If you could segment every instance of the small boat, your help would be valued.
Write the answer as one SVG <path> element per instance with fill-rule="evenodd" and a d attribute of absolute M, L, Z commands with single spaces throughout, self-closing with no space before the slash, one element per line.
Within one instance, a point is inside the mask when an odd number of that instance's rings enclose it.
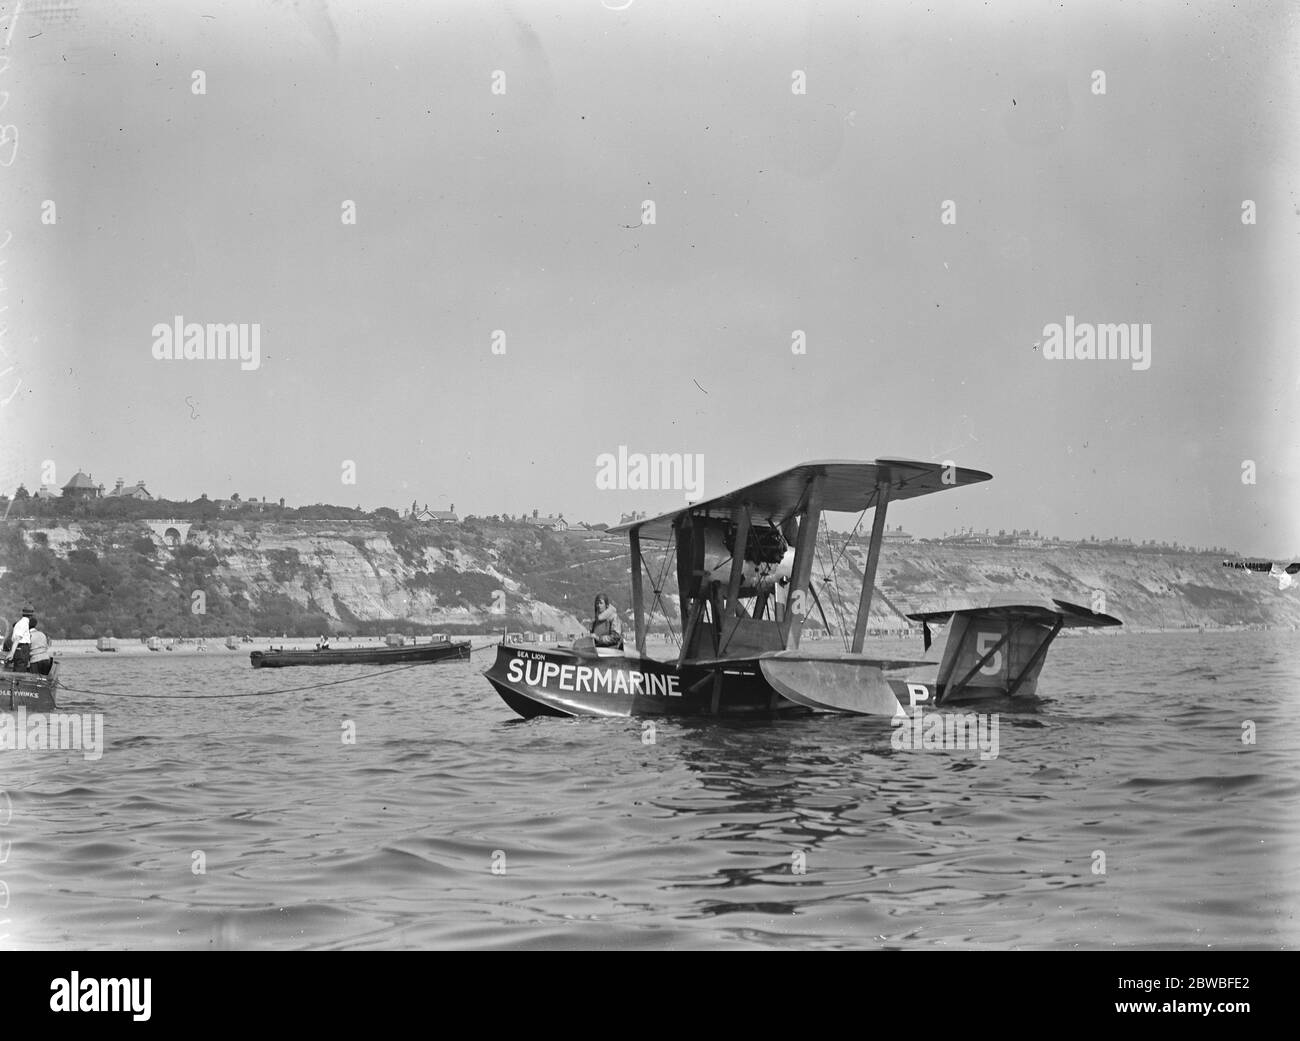
<path fill-rule="evenodd" d="M 946 464 L 882 458 L 873 462 L 833 461 L 805 463 L 739 490 L 664 515 L 612 527 L 629 538 L 635 650 L 597 646 L 590 636 L 556 650 L 502 643 L 485 676 L 508 706 L 522 716 L 741 715 L 775 716 L 821 712 L 897 716 L 919 707 L 997 703 L 1033 695 L 1047 648 L 1063 627 L 1116 627 L 1120 620 L 1062 601 L 1032 597 L 909 614 L 908 621 L 921 623 L 928 652 L 932 625 L 948 628 L 943 650 L 926 660 L 882 659 L 863 653 L 888 507 L 895 502 L 990 480 L 990 474 Z M 822 511 L 863 513 L 871 509 L 874 516 L 855 619 L 843 653 L 800 647 L 804 623 L 816 610 L 826 630 L 832 629 L 812 571 Z M 676 660 L 660 661 L 646 657 L 647 621 L 642 570 L 651 571 L 642 551 L 643 539 L 665 543 L 668 560 L 676 558 L 682 640 Z M 651 575 L 655 606 L 663 604 L 662 576 Z"/>
<path fill-rule="evenodd" d="M 48 675 L 5 670 L 0 672 L 0 711 L 13 711 L 21 707 L 30 712 L 49 712 L 56 708 L 55 696 L 58 686 L 59 663 L 56 659 Z"/>
<path fill-rule="evenodd" d="M 410 646 L 349 648 L 322 648 L 291 650 L 271 648 L 266 651 L 252 651 L 250 657 L 253 668 L 266 668 L 308 665 L 367 664 L 382 665 L 394 665 L 438 662 L 452 660 L 470 660 L 470 641 L 449 642 Z"/>

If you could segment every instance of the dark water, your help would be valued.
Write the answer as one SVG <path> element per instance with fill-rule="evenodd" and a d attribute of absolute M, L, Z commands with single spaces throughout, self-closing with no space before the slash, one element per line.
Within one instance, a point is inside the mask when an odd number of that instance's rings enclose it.
<path fill-rule="evenodd" d="M 984 762 L 973 751 L 894 751 L 888 720 L 836 717 L 767 723 L 657 722 L 649 745 L 640 720 L 516 720 L 479 674 L 491 656 L 263 700 L 155 701 L 64 695 L 62 709 L 105 712 L 105 754 L 95 763 L 74 752 L 0 751 L 0 787 L 8 793 L 13 818 L 0 831 L 0 878 L 9 893 L 0 946 L 24 948 L 308 948 L 543 947 L 674 948 L 1296 946 L 1300 900 L 1300 634 L 1275 632 L 1060 639 L 1047 660 L 1036 711 L 1000 717 L 999 757 Z M 292 686 L 358 675 L 355 667 L 252 672 L 243 654 L 206 658 L 68 658 L 66 684 L 128 693 L 217 694 Z M 1256 744 L 1243 744 L 1243 720 L 1255 721 Z M 356 745 L 343 744 L 343 721 L 355 722 Z M 206 857 L 206 873 L 193 873 L 195 850 Z"/>

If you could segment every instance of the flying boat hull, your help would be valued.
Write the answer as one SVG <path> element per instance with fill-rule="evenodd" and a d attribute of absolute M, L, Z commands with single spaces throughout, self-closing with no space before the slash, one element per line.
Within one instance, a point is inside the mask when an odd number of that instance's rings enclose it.
<path fill-rule="evenodd" d="M 565 648 L 547 649 L 514 645 L 500 645 L 495 662 L 484 674 L 510 708 L 525 718 L 540 716 L 734 716 L 763 717 L 806 714 L 808 709 L 786 699 L 766 681 L 758 668 L 739 663 L 725 669 L 684 666 L 624 653 L 606 654 L 579 653 Z"/>

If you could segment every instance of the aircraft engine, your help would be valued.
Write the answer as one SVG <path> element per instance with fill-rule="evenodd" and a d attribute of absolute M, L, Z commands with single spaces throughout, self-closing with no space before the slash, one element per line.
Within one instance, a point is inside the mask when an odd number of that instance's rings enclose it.
<path fill-rule="evenodd" d="M 773 590 L 787 583 L 792 570 L 794 551 L 785 533 L 774 525 L 757 523 L 751 527 L 745 550 L 740 596 L 749 597 Z M 706 581 L 718 582 L 725 588 L 730 578 L 736 531 L 734 525 L 724 521 L 722 525 L 708 527 L 705 531 L 705 558 Z"/>

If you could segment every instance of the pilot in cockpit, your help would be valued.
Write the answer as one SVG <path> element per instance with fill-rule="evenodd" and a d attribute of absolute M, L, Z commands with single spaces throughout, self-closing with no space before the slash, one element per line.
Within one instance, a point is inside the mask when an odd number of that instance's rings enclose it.
<path fill-rule="evenodd" d="M 594 601 L 593 618 L 590 623 L 590 631 L 597 646 L 613 647 L 622 649 L 623 641 L 618 614 L 606 594 L 602 593 L 596 596 Z"/>

